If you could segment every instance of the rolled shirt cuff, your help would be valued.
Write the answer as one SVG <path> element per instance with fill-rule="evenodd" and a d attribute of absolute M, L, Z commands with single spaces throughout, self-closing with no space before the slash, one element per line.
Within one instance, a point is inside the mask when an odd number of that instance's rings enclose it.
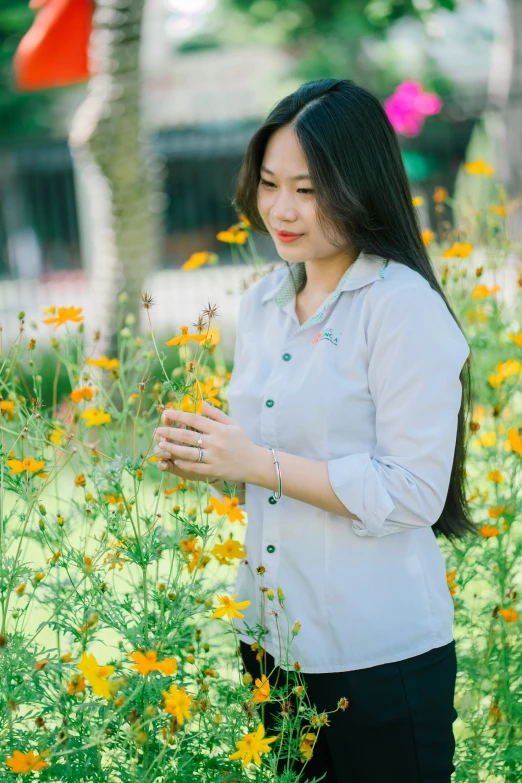
<path fill-rule="evenodd" d="M 385 520 L 393 510 L 395 506 L 389 494 L 385 488 L 373 464 L 369 453 L 365 452 L 346 456 L 327 461 L 329 479 L 333 490 L 344 506 L 361 520 L 352 520 L 352 527 L 357 536 L 380 536 L 385 534 L 384 527 Z"/>

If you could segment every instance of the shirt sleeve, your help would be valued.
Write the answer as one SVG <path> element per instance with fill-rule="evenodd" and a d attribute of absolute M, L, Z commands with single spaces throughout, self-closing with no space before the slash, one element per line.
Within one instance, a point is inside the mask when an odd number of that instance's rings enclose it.
<path fill-rule="evenodd" d="M 375 406 L 375 446 L 373 452 L 355 453 L 328 461 L 328 473 L 332 488 L 346 508 L 360 519 L 352 521 L 353 531 L 359 536 L 381 536 L 414 528 L 431 526 L 439 519 L 446 501 L 454 455 L 462 388 L 459 376 L 470 350 L 465 338 L 439 294 L 430 287 L 410 286 L 393 291 L 373 304 L 367 332 L 369 389 Z"/>

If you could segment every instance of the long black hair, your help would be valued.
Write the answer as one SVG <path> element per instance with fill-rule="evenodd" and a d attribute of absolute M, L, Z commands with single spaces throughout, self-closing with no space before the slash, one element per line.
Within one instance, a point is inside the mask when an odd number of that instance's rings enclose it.
<path fill-rule="evenodd" d="M 263 234 L 269 233 L 258 211 L 257 198 L 261 166 L 268 141 L 275 130 L 292 125 L 308 165 L 315 193 L 318 222 L 328 240 L 335 244 L 334 232 L 343 237 L 343 244 L 365 253 L 392 259 L 417 271 L 443 299 L 457 324 L 463 330 L 439 283 L 422 238 L 421 230 L 404 166 L 397 136 L 379 100 L 349 79 L 320 79 L 303 84 L 294 92 L 277 103 L 249 142 L 240 171 L 233 204 L 237 211 L 245 215 L 255 230 Z M 435 534 L 460 539 L 468 532 L 478 534 L 467 503 L 465 459 L 473 399 L 470 372 L 470 354 L 461 371 L 462 399 L 459 412 L 455 451 L 447 497 L 441 516 L 433 526 Z M 306 277 L 296 293 L 306 284 Z"/>

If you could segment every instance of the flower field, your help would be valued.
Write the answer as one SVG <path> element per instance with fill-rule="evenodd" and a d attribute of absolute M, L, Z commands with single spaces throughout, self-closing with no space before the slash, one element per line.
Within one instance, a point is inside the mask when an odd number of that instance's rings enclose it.
<path fill-rule="evenodd" d="M 231 485 L 221 502 L 211 495 L 206 481 L 184 480 L 158 470 L 152 435 L 166 407 L 202 414 L 204 399 L 226 411 L 231 368 L 224 362 L 211 304 L 196 315 L 198 323 L 165 340 L 154 333 L 154 297 L 142 295 L 151 330 L 138 335 L 123 293 L 119 298 L 118 351 L 113 357 L 86 353 L 83 312 L 75 306 L 49 307 L 36 324 L 19 315 L 19 337 L 0 354 L 1 463 L 0 468 L 1 571 L 0 686 L 1 709 L 0 780 L 31 779 L 56 783 L 224 783 L 228 781 L 303 781 L 318 733 L 328 730 L 329 714 L 319 714 L 308 698 L 298 662 L 276 686 L 267 670 L 260 681 L 243 674 L 233 622 L 246 603 L 232 592 L 236 566 L 242 557 L 246 516 Z M 522 578 L 522 264 L 513 305 L 507 304 L 497 277 L 507 260 L 522 249 L 506 239 L 507 203 L 491 204 L 486 214 L 476 215 L 480 245 L 443 219 L 450 196 L 438 187 L 433 195 L 441 219 L 437 231 L 422 232 L 437 271 L 471 345 L 474 404 L 468 432 L 468 496 L 479 535 L 452 542 L 438 539 L 446 559 L 448 586 L 454 601 L 458 661 L 455 782 L 515 783 L 522 779 L 522 650 L 520 613 Z M 234 247 L 238 261 L 255 270 L 258 258 L 248 220 L 241 221 L 217 236 Z M 287 617 L 283 591 L 265 598 L 278 611 L 287 637 L 300 633 L 299 617 Z M 281 704 L 277 733 L 264 733 L 264 705 L 270 700 Z M 218 257 L 203 251 L 194 254 L 185 265 L 186 274 Z M 492 169 L 475 160 L 468 176 L 492 177 Z M 339 694 L 338 710 L 351 709 L 345 694 Z"/>

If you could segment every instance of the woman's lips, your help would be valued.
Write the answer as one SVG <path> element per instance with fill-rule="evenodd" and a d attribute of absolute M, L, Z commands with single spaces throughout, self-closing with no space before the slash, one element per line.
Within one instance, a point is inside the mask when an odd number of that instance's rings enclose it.
<path fill-rule="evenodd" d="M 297 235 L 293 234 L 289 234 L 282 232 L 276 232 L 277 237 L 280 241 L 285 242 L 290 242 L 295 241 L 302 237 L 304 235 L 299 234 Z"/>

